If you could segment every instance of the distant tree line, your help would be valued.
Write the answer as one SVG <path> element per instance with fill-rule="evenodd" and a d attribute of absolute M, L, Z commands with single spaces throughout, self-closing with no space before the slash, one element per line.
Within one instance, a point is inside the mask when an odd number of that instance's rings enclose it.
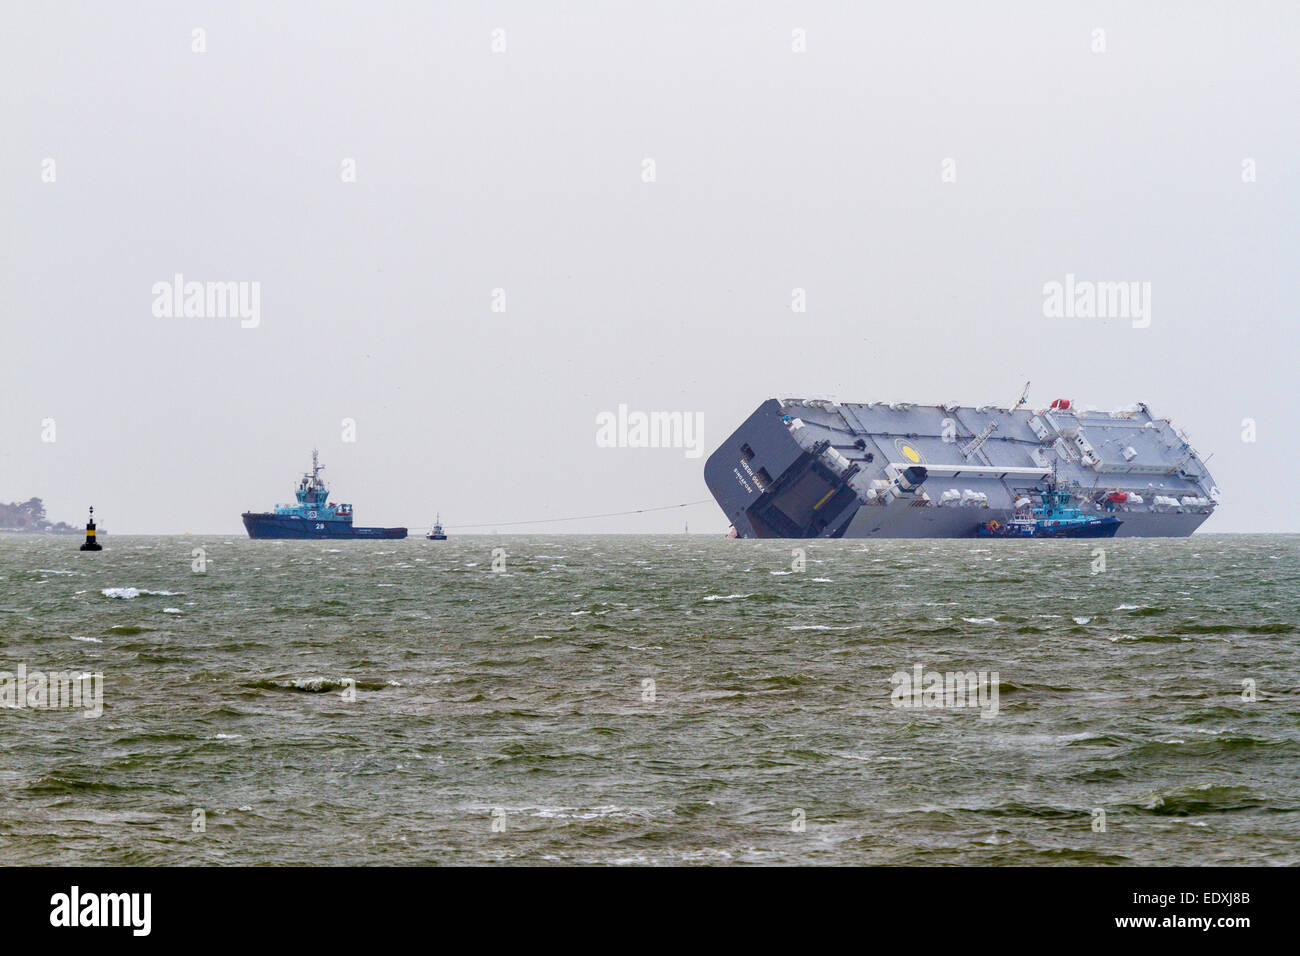
<path fill-rule="evenodd" d="M 0 503 L 0 530 L 54 533 L 76 533 L 80 530 L 63 522 L 52 523 L 47 520 L 44 503 L 40 498 L 34 497 L 24 502 Z"/>

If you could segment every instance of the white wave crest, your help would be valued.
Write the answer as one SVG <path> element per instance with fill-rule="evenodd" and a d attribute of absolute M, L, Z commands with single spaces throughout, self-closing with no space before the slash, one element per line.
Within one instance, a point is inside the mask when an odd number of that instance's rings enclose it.
<path fill-rule="evenodd" d="M 161 590 L 156 591 L 147 589 L 131 587 L 113 587 L 102 589 L 101 593 L 107 598 L 132 599 L 142 595 L 167 596 L 174 596 L 176 592 Z"/>

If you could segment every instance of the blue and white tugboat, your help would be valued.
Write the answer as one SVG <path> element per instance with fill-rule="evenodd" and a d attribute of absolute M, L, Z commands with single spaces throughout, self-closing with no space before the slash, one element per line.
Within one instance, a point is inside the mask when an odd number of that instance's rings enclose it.
<path fill-rule="evenodd" d="M 431 530 L 427 533 L 426 538 L 429 540 L 447 540 L 447 536 L 440 522 L 440 514 L 437 514 Z"/>
<path fill-rule="evenodd" d="M 328 501 L 328 490 L 321 476 L 324 467 L 319 465 L 317 449 L 312 450 L 312 470 L 304 475 L 295 491 L 297 501 L 296 505 L 276 505 L 272 513 L 242 513 L 242 520 L 250 538 L 281 539 L 404 539 L 407 535 L 407 528 L 357 527 L 353 525 L 353 510 L 351 504 L 335 504 Z"/>
<path fill-rule="evenodd" d="M 1059 489 L 1054 470 L 1041 497 L 1041 504 L 1033 509 L 1016 511 L 1004 525 L 993 519 L 976 529 L 979 536 L 1015 538 L 1103 538 L 1115 536 L 1122 522 L 1112 516 L 1100 516 L 1083 512 L 1072 505 L 1072 493 Z"/>

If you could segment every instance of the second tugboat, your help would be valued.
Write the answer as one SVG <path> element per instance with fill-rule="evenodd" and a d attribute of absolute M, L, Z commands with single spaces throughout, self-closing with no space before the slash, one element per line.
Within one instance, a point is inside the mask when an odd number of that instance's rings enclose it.
<path fill-rule="evenodd" d="M 403 539 L 407 537 L 407 528 L 354 527 L 352 505 L 328 502 L 328 490 L 320 474 L 324 467 L 319 465 L 317 449 L 312 450 L 312 470 L 304 475 L 295 491 L 297 505 L 276 505 L 272 513 L 243 513 L 241 517 L 250 538 L 283 539 L 350 539 L 354 538 Z"/>
<path fill-rule="evenodd" d="M 995 519 L 978 528 L 976 534 L 983 536 L 1017 538 L 1093 538 L 1114 537 L 1122 522 L 1112 516 L 1102 517 L 1086 513 L 1072 506 L 1071 492 L 1060 490 L 1054 469 L 1041 498 L 1043 504 L 1031 510 L 1017 511 L 1001 526 Z"/>
<path fill-rule="evenodd" d="M 435 516 L 435 521 L 432 528 L 425 537 L 429 540 L 447 540 L 447 536 L 440 522 L 440 514 Z"/>

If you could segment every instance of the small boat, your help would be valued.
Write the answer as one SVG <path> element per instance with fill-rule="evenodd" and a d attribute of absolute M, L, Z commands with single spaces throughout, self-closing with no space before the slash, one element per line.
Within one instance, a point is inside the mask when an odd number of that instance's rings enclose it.
<path fill-rule="evenodd" d="M 426 536 L 427 540 L 447 540 L 447 536 L 440 522 L 440 514 L 437 514 L 433 526 Z"/>
<path fill-rule="evenodd" d="M 1114 537 L 1122 522 L 1113 516 L 1100 516 L 1086 513 L 1072 506 L 1070 492 L 1059 490 L 1054 472 L 1045 489 L 1041 496 L 1042 502 L 1038 507 L 1015 512 L 1003 525 L 993 519 L 977 529 L 978 536 L 1013 538 L 1103 538 Z"/>

